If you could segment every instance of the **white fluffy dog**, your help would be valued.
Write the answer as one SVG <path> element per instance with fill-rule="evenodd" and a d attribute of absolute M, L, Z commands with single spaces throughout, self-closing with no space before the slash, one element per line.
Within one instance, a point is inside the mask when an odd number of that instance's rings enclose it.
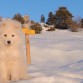
<path fill-rule="evenodd" d="M 14 81 L 16 81 L 22 79 L 27 79 L 27 69 L 26 62 L 24 56 L 21 51 L 22 51 L 21 48 L 23 41 L 22 36 L 23 38 L 23 34 L 21 28 L 22 30 L 22 26 L 21 23 L 18 22 L 14 20 L 8 19 L 5 20 L 0 23 L 0 83 L 5 83 L 9 81 L 9 80 Z"/>

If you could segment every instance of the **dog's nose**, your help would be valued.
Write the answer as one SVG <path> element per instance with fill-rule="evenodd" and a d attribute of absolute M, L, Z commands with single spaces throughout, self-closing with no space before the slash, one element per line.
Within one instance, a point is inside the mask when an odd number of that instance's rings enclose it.
<path fill-rule="evenodd" d="M 9 41 L 7 41 L 8 44 L 12 44 L 11 43 L 10 39 Z"/>

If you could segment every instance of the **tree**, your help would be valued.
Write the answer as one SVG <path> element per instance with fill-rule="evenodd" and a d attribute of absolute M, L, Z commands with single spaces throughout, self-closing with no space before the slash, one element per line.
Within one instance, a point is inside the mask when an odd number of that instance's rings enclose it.
<path fill-rule="evenodd" d="M 55 23 L 55 17 L 53 13 L 51 12 L 49 12 L 48 17 L 46 24 L 50 25 L 54 25 Z"/>
<path fill-rule="evenodd" d="M 81 26 L 83 29 L 83 19 L 81 19 Z"/>
<path fill-rule="evenodd" d="M 22 23 L 23 25 L 24 23 L 24 19 L 21 14 L 17 13 L 19 14 L 15 14 L 13 18 L 13 19 L 18 21 Z"/>
<path fill-rule="evenodd" d="M 73 17 L 71 13 L 68 11 L 66 7 L 60 7 L 56 12 L 55 16 L 56 18 L 56 28 L 62 29 L 66 29 L 70 27 L 70 25 L 72 22 L 72 17 Z"/>
<path fill-rule="evenodd" d="M 44 15 L 41 15 L 41 17 L 40 21 L 44 23 L 45 23 L 45 19 Z"/>

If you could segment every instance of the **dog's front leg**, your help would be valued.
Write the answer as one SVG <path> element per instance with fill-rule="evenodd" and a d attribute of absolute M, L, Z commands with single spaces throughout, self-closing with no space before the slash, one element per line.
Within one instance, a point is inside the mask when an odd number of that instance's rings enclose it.
<path fill-rule="evenodd" d="M 8 83 L 8 77 L 7 66 L 5 62 L 0 62 L 0 83 Z"/>
<path fill-rule="evenodd" d="M 19 66 L 17 61 L 15 61 L 12 68 L 11 73 L 11 81 L 16 81 L 20 80 L 19 75 L 19 68 L 18 70 Z"/>

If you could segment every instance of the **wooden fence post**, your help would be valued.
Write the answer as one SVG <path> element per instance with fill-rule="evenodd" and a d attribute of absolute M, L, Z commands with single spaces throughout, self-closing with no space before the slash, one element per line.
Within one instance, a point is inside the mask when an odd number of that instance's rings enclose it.
<path fill-rule="evenodd" d="M 30 42 L 29 35 L 34 35 L 35 34 L 35 30 L 30 30 L 29 27 L 23 27 L 22 30 L 25 34 L 26 47 L 26 53 L 27 63 L 30 64 L 31 64 L 31 60 L 30 49 Z"/>
<path fill-rule="evenodd" d="M 30 44 L 29 35 L 25 34 L 26 46 L 26 53 L 27 63 L 30 64 L 31 64 L 31 60 L 30 49 Z"/>

